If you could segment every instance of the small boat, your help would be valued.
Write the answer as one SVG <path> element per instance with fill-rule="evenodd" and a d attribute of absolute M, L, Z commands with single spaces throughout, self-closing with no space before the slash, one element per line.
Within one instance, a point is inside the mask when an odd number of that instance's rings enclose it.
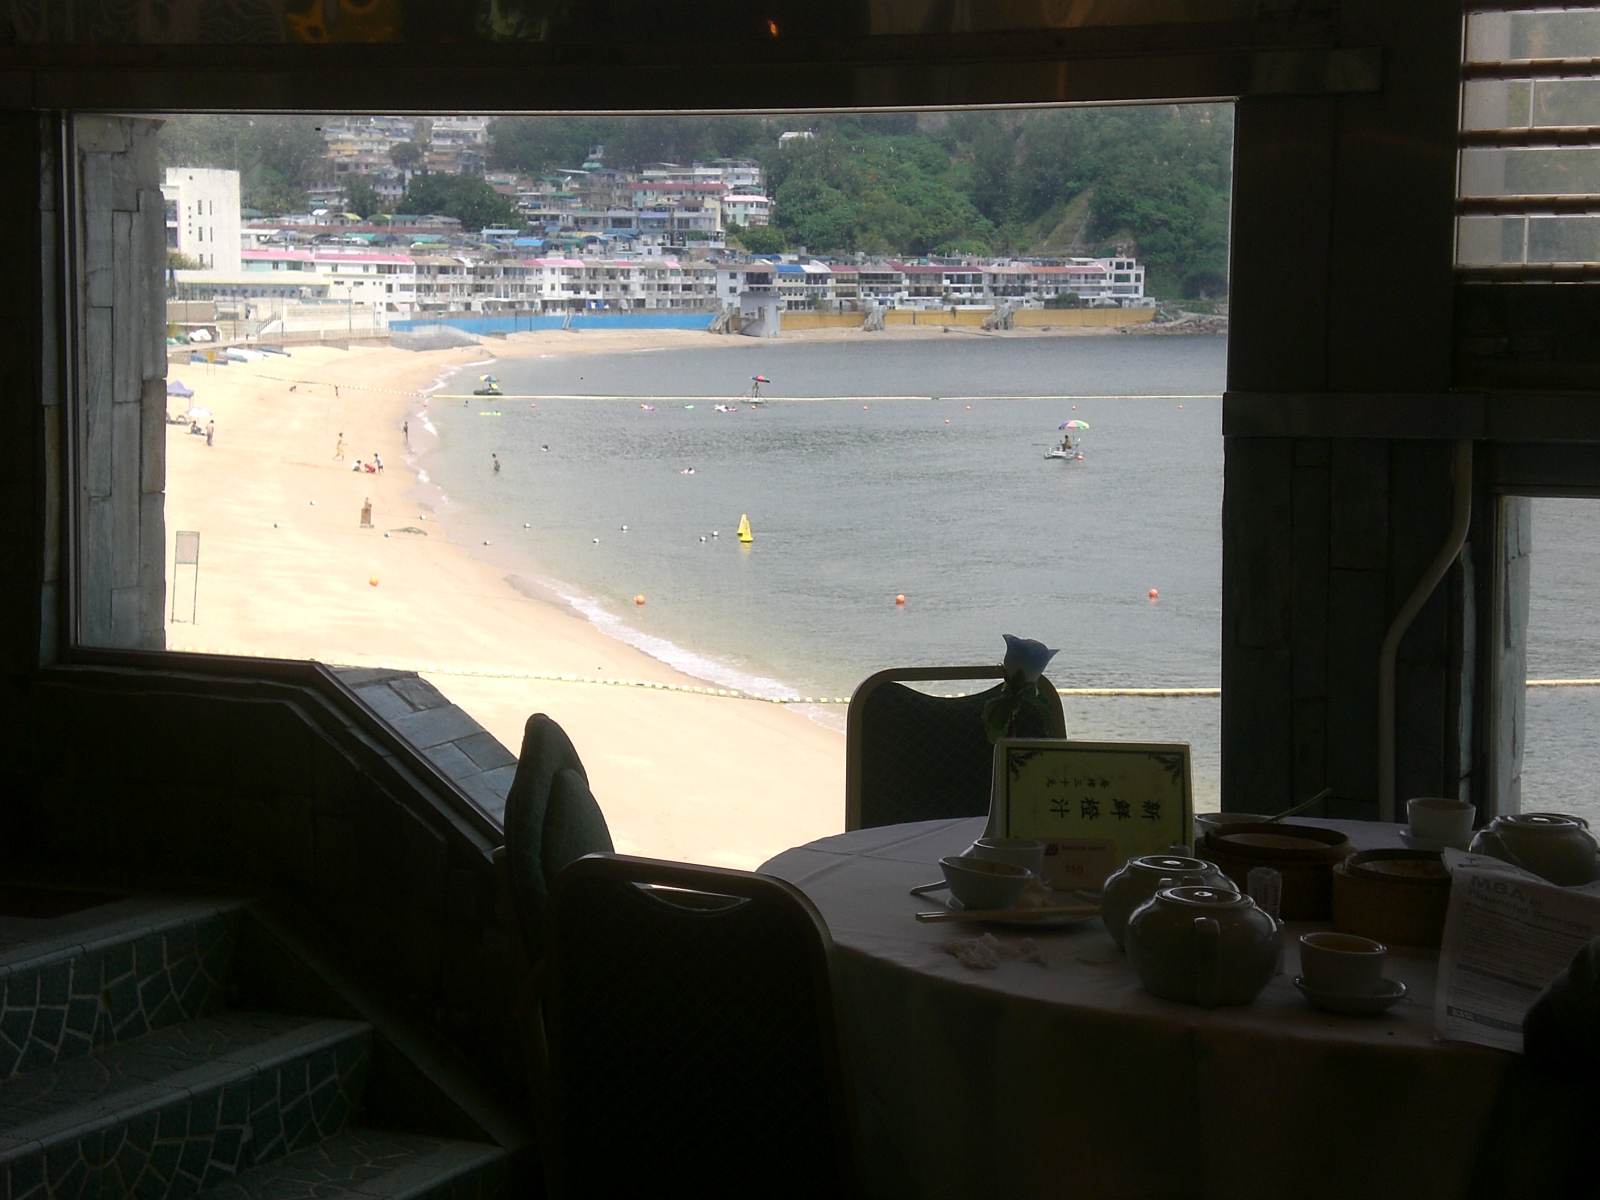
<path fill-rule="evenodd" d="M 1044 457 L 1047 459 L 1055 459 L 1071 461 L 1079 457 L 1076 451 L 1069 451 L 1057 447 L 1048 451 Z"/>
<path fill-rule="evenodd" d="M 474 389 L 473 396 L 497 396 L 501 395 L 498 385 L 492 383 L 487 386 Z"/>
<path fill-rule="evenodd" d="M 715 404 L 714 411 L 725 413 L 736 413 L 739 411 L 738 406 L 732 406 L 724 404 Z"/>

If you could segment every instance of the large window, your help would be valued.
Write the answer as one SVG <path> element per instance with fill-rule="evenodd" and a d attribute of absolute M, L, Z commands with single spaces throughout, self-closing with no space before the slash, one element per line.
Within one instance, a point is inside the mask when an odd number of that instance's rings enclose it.
<path fill-rule="evenodd" d="M 844 701 L 863 677 L 886 666 L 998 662 L 1005 632 L 1062 647 L 1050 674 L 1064 694 L 1071 735 L 1193 742 L 1198 807 L 1217 807 L 1221 466 L 1232 108 L 1171 105 L 1093 110 L 695 118 L 448 118 L 408 117 L 180 116 L 151 131 L 159 155 L 165 316 L 164 522 L 156 638 L 170 650 L 313 659 L 351 670 L 412 672 L 514 754 L 528 713 L 550 712 L 579 745 L 620 850 L 744 866 L 843 825 Z M 422 747 L 445 769 L 506 779 L 504 754 L 470 731 Z M 435 736 L 447 721 L 399 708 L 386 716 Z M 82 623 L 85 642 L 124 645 L 116 631 Z M 204 249 L 183 215 L 205 207 Z"/>

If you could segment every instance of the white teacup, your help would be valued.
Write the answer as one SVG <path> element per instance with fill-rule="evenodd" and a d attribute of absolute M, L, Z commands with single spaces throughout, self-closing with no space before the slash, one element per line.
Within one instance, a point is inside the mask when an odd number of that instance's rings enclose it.
<path fill-rule="evenodd" d="M 940 860 L 940 865 L 951 892 L 964 908 L 974 910 L 1006 909 L 1014 906 L 1034 876 L 1030 870 L 1011 863 L 961 856 L 948 856 Z"/>
<path fill-rule="evenodd" d="M 1300 937 L 1301 971 L 1306 984 L 1314 990 L 1342 995 L 1363 996 L 1374 994 L 1381 988 L 1387 949 L 1381 942 L 1349 934 L 1332 932 L 1314 932 Z"/>
<path fill-rule="evenodd" d="M 1424 797 L 1407 800 L 1407 813 L 1411 834 L 1418 838 L 1463 847 L 1470 841 L 1476 808 L 1468 802 L 1446 798 Z"/>
<path fill-rule="evenodd" d="M 977 840 L 970 849 L 970 856 L 982 859 L 1005 862 L 1030 870 L 1036 878 L 1042 878 L 1045 843 L 1041 840 L 1016 837 L 985 837 Z"/>

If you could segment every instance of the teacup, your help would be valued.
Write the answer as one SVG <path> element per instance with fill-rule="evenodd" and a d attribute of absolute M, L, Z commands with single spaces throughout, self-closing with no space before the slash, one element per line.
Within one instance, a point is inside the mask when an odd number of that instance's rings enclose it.
<path fill-rule="evenodd" d="M 1030 870 L 1012 863 L 964 856 L 948 856 L 940 860 L 941 869 L 951 892 L 964 908 L 971 910 L 1005 909 L 1013 906 L 1034 876 Z"/>
<path fill-rule="evenodd" d="M 1471 841 L 1473 823 L 1476 813 L 1476 806 L 1464 801 L 1434 797 L 1424 797 L 1407 800 L 1407 813 L 1411 834 L 1417 838 L 1463 848 Z"/>
<path fill-rule="evenodd" d="M 1313 990 L 1349 996 L 1372 996 L 1382 987 L 1387 948 L 1380 942 L 1350 934 L 1331 932 L 1314 932 L 1300 937 L 1301 972 L 1306 984 Z"/>
<path fill-rule="evenodd" d="M 1035 877 L 1042 877 L 1045 843 L 1041 840 L 1016 837 L 985 837 L 977 840 L 970 849 L 969 856 L 993 861 L 1007 862 L 1031 870 Z"/>

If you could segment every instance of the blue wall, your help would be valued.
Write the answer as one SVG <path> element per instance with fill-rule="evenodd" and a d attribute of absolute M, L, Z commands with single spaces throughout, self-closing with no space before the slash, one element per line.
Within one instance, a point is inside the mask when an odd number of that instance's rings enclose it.
<path fill-rule="evenodd" d="M 546 315 L 520 315 L 504 317 L 453 317 L 389 322 L 389 331 L 399 333 L 421 332 L 437 326 L 450 326 L 478 336 L 491 333 L 562 329 L 565 315 Z M 629 313 L 579 313 L 572 316 L 571 329 L 706 329 L 716 314 L 705 312 L 668 312 Z"/>

